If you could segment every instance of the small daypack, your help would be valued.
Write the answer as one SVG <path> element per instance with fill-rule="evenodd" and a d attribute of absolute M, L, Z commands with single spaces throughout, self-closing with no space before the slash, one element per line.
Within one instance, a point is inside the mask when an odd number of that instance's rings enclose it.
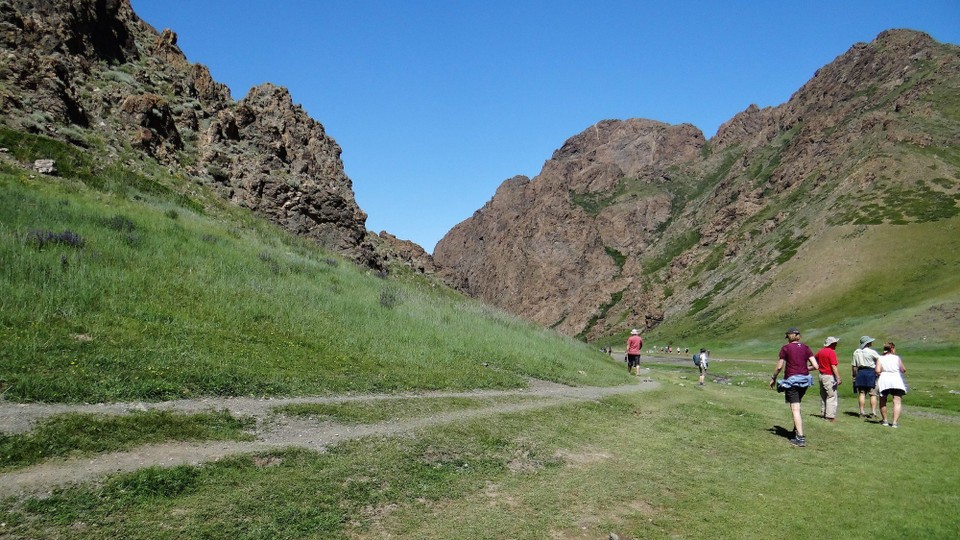
<path fill-rule="evenodd" d="M 693 362 L 695 366 L 699 367 L 700 363 L 700 355 L 699 353 L 695 353 L 693 356 Z"/>

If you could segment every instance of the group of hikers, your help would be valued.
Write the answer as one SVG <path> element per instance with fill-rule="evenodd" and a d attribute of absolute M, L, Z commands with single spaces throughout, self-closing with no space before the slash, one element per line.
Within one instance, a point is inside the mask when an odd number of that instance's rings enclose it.
<path fill-rule="evenodd" d="M 826 338 L 823 348 L 815 354 L 808 346 L 800 341 L 801 334 L 798 328 L 792 327 L 785 332 L 786 343 L 780 350 L 776 368 L 769 385 L 785 395 L 785 401 L 790 407 L 795 428 L 790 439 L 791 444 L 801 447 L 806 445 L 800 406 L 807 389 L 815 384 L 810 368 L 818 371 L 821 402 L 821 418 L 835 423 L 838 407 L 838 387 L 842 383 L 836 350 L 840 339 L 832 336 Z M 879 409 L 882 426 L 898 428 L 902 405 L 901 400 L 908 390 L 905 377 L 906 370 L 893 342 L 884 343 L 882 355 L 871 347 L 875 339 L 869 336 L 862 336 L 858 348 L 854 351 L 851 365 L 854 391 L 858 396 L 859 418 L 876 418 Z M 639 362 L 643 341 L 637 329 L 633 329 L 628 337 L 625 357 L 628 371 L 639 376 Z M 692 358 L 699 369 L 699 386 L 703 386 L 710 354 L 708 350 L 703 348 Z M 892 397 L 893 403 L 892 419 L 888 414 L 887 402 Z M 864 409 L 869 398 L 870 414 Z M 782 371 L 785 377 L 777 379 Z"/>
<path fill-rule="evenodd" d="M 809 373 L 811 367 L 819 372 L 821 403 L 821 417 L 832 422 L 836 421 L 838 402 L 837 389 L 841 382 L 836 350 L 839 339 L 832 336 L 827 338 L 822 349 L 814 354 L 808 346 L 800 342 L 801 332 L 794 326 L 786 331 L 785 337 L 788 342 L 781 348 L 775 372 L 769 386 L 785 394 L 785 400 L 790 406 L 794 423 L 794 431 L 789 443 L 802 447 L 806 443 L 800 411 L 800 403 L 807 389 L 813 385 L 813 378 Z M 901 400 L 908 390 L 904 377 L 906 370 L 902 360 L 896 353 L 896 345 L 892 342 L 884 343 L 882 355 L 871 347 L 875 339 L 869 336 L 862 336 L 858 348 L 854 351 L 851 365 L 854 391 L 858 394 L 859 417 L 876 418 L 878 397 L 881 425 L 898 429 L 902 405 Z M 889 421 L 887 404 L 890 397 L 894 400 L 892 422 Z M 868 395 L 871 409 L 869 415 L 864 411 Z M 784 369 L 784 379 L 777 380 L 780 371 Z"/>
<path fill-rule="evenodd" d="M 632 329 L 630 335 L 627 340 L 627 347 L 624 360 L 626 361 L 628 372 L 639 376 L 639 359 L 643 345 L 643 341 L 638 329 Z M 701 348 L 699 352 L 694 355 L 693 359 L 700 372 L 699 379 L 699 386 L 703 386 L 708 366 L 709 352 L 706 348 Z M 672 346 L 664 347 L 662 352 L 672 352 Z M 654 352 L 661 350 L 656 347 L 653 347 Z M 689 353 L 689 348 L 685 348 L 685 352 Z M 681 349 L 677 346 L 677 353 Z M 607 350 L 612 353 L 612 348 Z"/>

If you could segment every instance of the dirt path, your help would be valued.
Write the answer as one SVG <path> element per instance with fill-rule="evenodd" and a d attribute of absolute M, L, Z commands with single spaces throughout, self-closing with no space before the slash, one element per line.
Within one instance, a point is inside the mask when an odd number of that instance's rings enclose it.
<path fill-rule="evenodd" d="M 110 474 L 154 466 L 172 466 L 213 461 L 235 454 L 259 452 L 294 446 L 320 450 L 345 440 L 373 435 L 385 436 L 408 433 L 426 427 L 486 416 L 538 409 L 576 401 L 595 400 L 608 395 L 641 391 L 655 388 L 658 384 L 646 378 L 636 384 L 614 387 L 573 387 L 532 380 L 528 388 L 520 390 L 456 392 L 430 392 L 411 394 L 263 399 L 237 398 L 182 400 L 154 403 L 123 403 L 80 405 L 56 404 L 20 404 L 0 402 L 0 432 L 11 434 L 26 432 L 37 421 L 50 416 L 69 412 L 122 415 L 138 410 L 164 410 L 190 413 L 225 409 L 235 416 L 254 417 L 256 421 L 255 441 L 177 442 L 142 446 L 132 450 L 63 460 L 52 460 L 30 467 L 0 474 L 0 499 L 11 496 L 45 496 L 55 489 L 72 483 L 94 481 Z M 349 425 L 278 416 L 272 413 L 273 408 L 290 404 L 364 402 L 405 398 L 484 397 L 523 396 L 546 398 L 528 402 L 510 403 L 404 420 L 362 425 Z"/>

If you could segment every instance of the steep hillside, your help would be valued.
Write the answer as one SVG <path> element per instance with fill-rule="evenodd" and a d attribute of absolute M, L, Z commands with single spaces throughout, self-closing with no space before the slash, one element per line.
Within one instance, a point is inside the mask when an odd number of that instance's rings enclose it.
<path fill-rule="evenodd" d="M 234 102 L 225 86 L 213 80 L 205 66 L 190 63 L 177 46 L 177 36 L 172 30 L 157 31 L 136 16 L 127 0 L 0 0 L 0 53 L 6 58 L 0 70 L 0 122 L 12 131 L 3 143 L 13 151 L 17 132 L 41 134 L 81 147 L 89 157 L 92 176 L 117 166 L 177 191 L 203 205 L 209 205 L 211 193 L 253 211 L 292 232 L 307 237 L 363 263 L 378 267 L 374 244 L 366 240 L 365 215 L 356 204 L 350 179 L 345 175 L 337 143 L 293 101 L 287 89 L 267 84 L 252 89 L 244 99 Z"/>
<path fill-rule="evenodd" d="M 783 106 L 762 109 L 752 106 L 729 121 L 708 141 L 692 126 L 669 126 L 645 120 L 603 121 L 565 142 L 535 179 L 516 178 L 506 181 L 487 205 L 455 228 L 436 246 L 435 261 L 452 272 L 463 290 L 544 324 L 591 339 L 622 334 L 632 326 L 646 327 L 658 340 L 743 339 L 744 330 L 791 324 L 855 327 L 857 320 L 911 307 L 911 318 L 941 311 L 955 316 L 960 305 L 960 280 L 955 279 L 960 179 L 960 50 L 915 31 L 886 31 L 870 44 L 858 44 L 823 68 Z M 932 341 L 950 341 L 960 336 L 938 325 L 926 336 Z M 863 291 L 885 291 L 872 296 Z"/>

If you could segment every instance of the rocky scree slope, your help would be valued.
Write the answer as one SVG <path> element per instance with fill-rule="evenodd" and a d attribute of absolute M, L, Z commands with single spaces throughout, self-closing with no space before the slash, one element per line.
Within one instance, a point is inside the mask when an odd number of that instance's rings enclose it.
<path fill-rule="evenodd" d="M 568 334 L 590 339 L 625 333 L 632 325 L 655 329 L 664 321 L 682 321 L 674 336 L 700 335 L 708 329 L 721 334 L 746 323 L 744 307 L 771 304 L 773 291 L 785 292 L 784 270 L 799 252 L 806 257 L 821 238 L 834 238 L 831 229 L 844 229 L 839 241 L 850 249 L 873 227 L 949 220 L 958 214 L 960 158 L 960 49 L 915 31 L 895 30 L 882 33 L 871 43 L 859 43 L 818 72 L 783 105 L 761 109 L 753 105 L 721 126 L 709 141 L 692 125 L 672 126 L 648 120 L 601 121 L 565 142 L 535 178 L 516 177 L 505 181 L 486 205 L 449 232 L 440 242 L 433 257 L 450 282 L 470 294 Z M 787 321 L 789 312 L 770 312 L 769 319 Z M 926 250 L 918 250 L 920 257 L 935 257 Z M 844 280 L 855 288 L 859 277 Z"/>

